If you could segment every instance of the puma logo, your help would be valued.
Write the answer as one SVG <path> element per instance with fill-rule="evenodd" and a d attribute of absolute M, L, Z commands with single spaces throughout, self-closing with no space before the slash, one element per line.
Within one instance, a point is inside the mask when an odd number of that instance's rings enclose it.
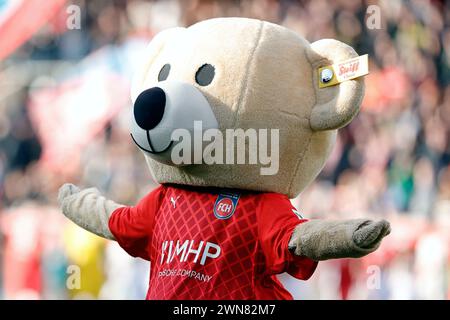
<path fill-rule="evenodd" d="M 170 198 L 171 205 L 172 203 L 173 208 L 176 208 L 176 201 L 178 200 L 180 196 L 179 196 L 175 198 L 172 196 Z"/>

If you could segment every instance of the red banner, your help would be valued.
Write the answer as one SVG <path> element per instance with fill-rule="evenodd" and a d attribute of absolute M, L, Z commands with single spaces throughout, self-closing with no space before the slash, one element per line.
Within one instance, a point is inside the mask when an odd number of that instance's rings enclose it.
<path fill-rule="evenodd" d="M 25 42 L 47 22 L 53 17 L 64 4 L 67 0 L 53 0 L 49 1 L 35 0 L 21 0 L 13 1 L 9 0 L 0 7 L 0 60 L 2 60 L 11 54 Z"/>

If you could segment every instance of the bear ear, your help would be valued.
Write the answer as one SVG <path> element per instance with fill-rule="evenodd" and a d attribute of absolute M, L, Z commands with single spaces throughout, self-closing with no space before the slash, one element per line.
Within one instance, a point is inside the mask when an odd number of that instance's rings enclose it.
<path fill-rule="evenodd" d="M 131 85 L 131 98 L 133 103 L 139 94 L 142 90 L 142 86 L 147 76 L 149 70 L 152 64 L 167 42 L 176 35 L 186 28 L 178 27 L 174 27 L 162 31 L 155 35 L 145 50 L 142 55 L 141 61 L 136 65 L 138 66 L 133 77 Z"/>
<path fill-rule="evenodd" d="M 358 112 L 364 95 L 364 81 L 363 77 L 358 78 L 351 80 L 344 81 L 336 85 L 323 88 L 318 87 L 319 80 L 318 69 L 321 67 L 341 62 L 358 56 L 353 48 L 339 41 L 331 39 L 322 39 L 311 44 L 312 52 L 309 53 L 309 58 L 312 63 L 314 77 L 314 87 L 316 91 L 316 103 L 311 112 L 310 121 L 311 128 L 316 131 L 331 130 L 340 128 L 348 124 Z"/>

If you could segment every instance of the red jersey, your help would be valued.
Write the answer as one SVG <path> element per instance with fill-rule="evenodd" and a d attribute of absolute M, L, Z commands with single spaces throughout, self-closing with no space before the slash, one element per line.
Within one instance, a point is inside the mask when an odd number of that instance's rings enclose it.
<path fill-rule="evenodd" d="M 286 196 L 275 193 L 252 193 L 241 191 L 209 190 L 178 186 L 162 185 L 143 198 L 137 206 L 119 208 L 112 213 L 109 222 L 109 228 L 120 246 L 134 257 L 139 257 L 151 261 L 150 282 L 146 299 L 292 299 L 291 295 L 281 284 L 275 275 L 286 272 L 299 279 L 307 280 L 313 273 L 318 263 L 308 258 L 296 256 L 288 250 L 288 243 L 295 227 L 306 220 L 301 218 Z"/>

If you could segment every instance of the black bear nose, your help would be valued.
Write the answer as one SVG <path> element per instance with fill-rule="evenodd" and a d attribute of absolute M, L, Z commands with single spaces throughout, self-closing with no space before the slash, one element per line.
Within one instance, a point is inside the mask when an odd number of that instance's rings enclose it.
<path fill-rule="evenodd" d="M 159 124 L 162 119 L 164 114 L 166 101 L 166 97 L 165 93 L 161 88 L 157 87 L 153 87 L 142 92 L 137 98 L 134 104 L 134 114 L 135 120 L 139 127 L 145 130 L 150 130 L 154 128 Z"/>

